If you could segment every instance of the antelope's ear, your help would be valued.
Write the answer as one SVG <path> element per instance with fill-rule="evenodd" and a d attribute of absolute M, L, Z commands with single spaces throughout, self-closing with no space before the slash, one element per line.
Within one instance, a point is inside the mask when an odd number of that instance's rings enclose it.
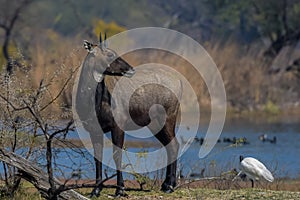
<path fill-rule="evenodd" d="M 93 50 L 97 45 L 91 43 L 86 40 L 84 40 L 84 47 L 87 51 L 91 53 Z"/>

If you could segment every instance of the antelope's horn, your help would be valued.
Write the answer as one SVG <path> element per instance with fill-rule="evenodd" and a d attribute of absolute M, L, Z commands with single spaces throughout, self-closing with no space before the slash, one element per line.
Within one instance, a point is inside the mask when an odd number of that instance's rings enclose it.
<path fill-rule="evenodd" d="M 102 43 L 102 35 L 100 31 L 99 40 L 101 46 Z"/>
<path fill-rule="evenodd" d="M 104 47 L 107 48 L 107 44 L 106 37 L 107 39 L 106 34 L 106 33 L 105 31 L 104 42 Z"/>

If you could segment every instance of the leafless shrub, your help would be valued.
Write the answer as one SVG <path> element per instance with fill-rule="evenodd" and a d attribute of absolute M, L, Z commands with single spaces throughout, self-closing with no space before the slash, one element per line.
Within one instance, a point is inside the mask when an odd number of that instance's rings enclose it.
<path fill-rule="evenodd" d="M 72 178 L 80 176 L 80 166 L 73 166 L 74 155 L 79 155 L 88 162 L 85 152 L 70 140 L 67 139 L 68 133 L 74 130 L 74 126 L 71 114 L 71 110 L 67 108 L 61 109 L 64 105 L 62 103 L 61 98 L 71 82 L 81 63 L 68 68 L 64 64 L 57 68 L 52 74 L 45 79 L 41 79 L 37 87 L 33 87 L 31 82 L 28 79 L 31 71 L 16 75 L 2 74 L 0 80 L 0 107 L 1 111 L 0 126 L 0 147 L 3 169 L 3 173 L 0 177 L 5 184 L 5 194 L 13 194 L 18 188 L 21 178 L 33 181 L 39 177 L 28 178 L 28 173 L 23 169 L 17 169 L 14 163 L 9 163 L 3 159 L 8 154 L 21 156 L 33 164 L 41 166 L 46 172 L 49 188 L 46 192 L 41 189 L 48 186 L 35 184 L 43 196 L 48 199 L 57 199 L 62 192 L 75 188 L 86 187 L 94 187 L 96 184 L 72 183 L 68 183 Z M 64 165 L 58 162 L 57 159 L 62 154 L 67 157 L 68 162 Z M 60 178 L 64 178 L 63 182 L 58 182 L 56 176 L 56 171 L 60 171 Z M 71 175 L 65 174 L 65 169 L 69 169 Z M 61 108 L 59 113 L 52 108 Z M 64 74 L 65 79 L 61 79 L 60 74 Z M 53 87 L 58 89 L 54 91 Z"/>

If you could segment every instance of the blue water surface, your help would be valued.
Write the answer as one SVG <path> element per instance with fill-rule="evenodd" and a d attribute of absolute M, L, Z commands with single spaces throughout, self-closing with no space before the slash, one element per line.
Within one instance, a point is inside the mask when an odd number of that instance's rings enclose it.
<path fill-rule="evenodd" d="M 227 121 L 220 137 L 220 142 L 216 144 L 211 152 L 204 158 L 198 158 L 200 144 L 194 141 L 184 154 L 178 159 L 178 166 L 181 170 L 183 175 L 187 176 L 191 173 L 200 173 L 201 169 L 205 169 L 204 176 L 217 176 L 224 172 L 231 170 L 234 168 L 238 169 L 239 159 L 239 155 L 250 156 L 256 158 L 265 164 L 269 170 L 273 173 L 275 178 L 283 177 L 294 178 L 299 178 L 300 172 L 300 124 L 297 122 L 276 122 L 264 123 L 252 122 L 245 120 L 234 120 L 229 122 Z M 90 148 L 75 149 L 66 149 L 62 152 L 61 149 L 54 149 L 55 156 L 54 157 L 56 163 L 54 166 L 56 176 L 66 178 L 77 177 L 76 173 L 79 171 L 81 175 L 80 178 L 93 179 L 95 173 L 93 156 L 89 152 Z M 129 161 L 125 154 L 123 157 L 123 164 L 132 162 L 145 168 L 158 162 L 165 162 L 162 156 L 155 159 L 147 159 L 147 156 L 137 158 Z M 223 142 L 223 138 L 234 138 L 232 137 L 240 138 L 245 137 L 250 144 L 242 145 L 235 145 Z M 129 147 L 126 151 L 135 152 L 151 152 L 156 150 L 161 147 L 156 145 L 149 148 L 133 148 Z M 271 140 L 275 135 L 277 139 L 276 144 L 268 142 L 262 142 L 258 137 L 265 133 Z M 205 124 L 200 126 L 196 136 L 200 138 L 205 136 L 207 127 Z M 109 146 L 104 149 L 104 154 L 113 164 L 112 153 L 112 148 Z M 69 133 L 68 138 L 79 139 L 78 133 L 76 131 Z M 135 138 L 131 136 L 126 136 L 125 140 L 139 142 L 140 139 Z M 41 167 L 45 168 L 45 159 L 40 159 L 39 163 Z M 150 172 L 146 174 L 154 178 L 159 172 Z M 152 142 L 157 142 L 154 137 L 141 140 Z M 107 167 L 107 174 L 113 174 L 114 170 Z M 127 173 L 124 178 L 131 179 L 133 176 Z M 190 128 L 185 128 L 186 134 L 189 135 Z M 1 164 L 0 172 L 4 172 Z"/>

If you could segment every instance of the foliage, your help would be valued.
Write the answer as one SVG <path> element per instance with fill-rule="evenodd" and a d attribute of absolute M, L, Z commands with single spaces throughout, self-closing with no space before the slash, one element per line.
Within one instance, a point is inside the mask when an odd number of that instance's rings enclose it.
<path fill-rule="evenodd" d="M 71 189 L 63 183 L 57 183 L 56 176 L 58 173 L 67 180 L 74 178 L 69 174 L 64 173 L 64 169 L 68 169 L 72 172 L 77 171 L 82 166 L 68 166 L 58 162 L 56 157 L 64 155 L 68 157 L 68 161 L 73 162 L 73 158 L 69 156 L 72 153 L 79 155 L 81 159 L 85 157 L 84 152 L 77 148 L 77 146 L 70 141 L 66 140 L 67 134 L 74 129 L 73 121 L 70 117 L 70 109 L 65 109 L 58 114 L 50 107 L 60 105 L 58 100 L 63 95 L 79 66 L 78 64 L 69 69 L 64 64 L 55 69 L 53 75 L 45 79 L 41 79 L 37 87 L 32 87 L 32 80 L 28 79 L 29 71 L 18 74 L 18 78 L 15 74 L 11 75 L 4 73 L 0 77 L 0 108 L 1 112 L 0 117 L 0 145 L 1 161 L 3 167 L 0 172 L 0 181 L 5 183 L 1 195 L 6 196 L 13 197 L 19 188 L 21 178 L 32 181 L 35 186 L 44 197 L 50 199 L 56 199 L 62 192 Z M 23 165 L 28 165 L 25 161 L 30 163 L 33 167 L 28 171 L 21 169 L 24 173 L 20 173 L 16 166 L 8 162 L 15 159 L 3 160 L 2 158 L 10 154 L 20 156 L 16 159 L 21 162 L 24 159 Z M 50 89 L 56 83 L 60 82 L 60 74 L 67 75 L 56 91 Z M 35 174 L 45 169 L 46 174 L 37 174 L 42 177 L 34 177 L 30 170 L 35 167 L 41 170 L 33 170 Z M 71 119 L 67 121 L 62 121 L 63 117 Z M 49 190 L 44 190 L 48 183 Z M 38 168 L 43 165 L 43 169 Z M 42 180 L 42 182 L 32 180 Z M 72 187 L 81 187 L 77 185 Z"/>
<path fill-rule="evenodd" d="M 280 110 L 278 106 L 272 102 L 273 101 L 268 100 L 264 107 L 264 111 L 267 113 L 274 115 L 279 114 L 280 112 Z"/>
<path fill-rule="evenodd" d="M 94 34 L 97 35 L 102 32 L 107 34 L 107 37 L 109 37 L 126 30 L 126 28 L 121 26 L 120 26 L 113 21 L 109 23 L 105 23 L 103 19 L 102 21 L 101 19 L 99 20 L 94 20 Z"/>
<path fill-rule="evenodd" d="M 300 16 L 299 10 L 300 2 L 298 1 L 291 1 L 283 0 L 277 1 L 273 0 L 268 3 L 256 0 L 252 1 L 226 1 L 215 0 L 211 1 L 207 1 L 206 6 L 212 10 L 213 20 L 219 26 L 215 26 L 217 33 L 225 30 L 225 34 L 231 31 L 241 34 L 242 38 L 249 41 L 266 37 L 273 41 L 284 35 L 289 31 L 298 29 L 299 27 L 297 20 Z"/>
<path fill-rule="evenodd" d="M 85 2 L 77 1 L 76 2 L 60 0 L 55 2 L 47 0 L 43 0 L 34 2 L 23 15 L 26 19 L 26 25 L 34 28 L 51 29 L 63 35 L 77 35 L 77 33 L 90 28 L 96 24 L 100 27 L 93 31 L 98 35 L 100 30 L 111 29 L 112 34 L 122 31 L 126 27 L 149 26 L 166 26 L 177 29 L 194 34 L 199 30 L 204 34 L 219 36 L 223 34 L 227 36 L 233 32 L 240 34 L 244 40 L 251 41 L 263 37 L 267 37 L 271 39 L 284 35 L 288 31 L 297 30 L 299 26 L 298 20 L 300 16 L 300 2 L 294 0 L 290 1 L 284 0 L 272 0 L 268 3 L 256 0 L 252 1 L 223 1 L 219 0 L 203 1 L 174 1 L 172 0 L 147 2 L 134 0 L 120 1 L 99 1 L 93 0 Z M 194 33 L 188 30 L 193 27 Z"/>
<path fill-rule="evenodd" d="M 106 32 L 110 36 L 133 27 L 146 26 L 161 26 L 177 30 L 187 34 L 203 44 L 214 60 L 222 73 L 226 89 L 229 105 L 239 110 L 252 110 L 265 105 L 270 95 L 273 102 L 284 103 L 293 102 L 296 106 L 299 95 L 297 88 L 300 79 L 293 79 L 289 74 L 296 74 L 291 71 L 282 76 L 272 75 L 272 63 L 265 62 L 265 58 L 261 56 L 271 43 L 281 37 L 285 37 L 287 33 L 293 34 L 299 29 L 300 7 L 300 2 L 293 0 L 272 0 L 267 4 L 262 1 L 255 0 L 251 1 L 224 1 L 218 0 L 192 1 L 154 0 L 150 2 L 133 0 L 121 1 L 108 1 L 101 0 L 81 1 L 59 0 L 55 2 L 48 0 L 32 1 L 28 7 L 21 12 L 20 21 L 16 24 L 11 36 L 10 48 L 14 58 L 18 61 L 17 54 L 24 57 L 25 66 L 32 67 L 30 77 L 32 81 L 32 86 L 36 87 L 41 79 L 48 78 L 54 71 L 55 65 L 60 62 L 62 57 L 82 47 L 82 40 L 87 38 L 98 37 L 100 32 Z M 206 103 L 210 101 L 205 84 L 193 71 L 183 65 L 177 64 L 174 60 L 174 67 L 186 76 L 196 91 L 200 101 Z M 0 23 L 4 20 L 6 12 L 11 13 L 15 8 L 13 3 L 4 0 L 0 2 L 1 6 Z M 68 107 L 71 103 L 71 89 L 69 88 L 60 100 Z M 3 68 L 4 61 L 0 49 L 0 68 Z M 4 32 L 0 31 L 0 42 L 3 43 Z M 284 45 L 296 45 L 297 41 L 291 41 Z M 58 82 L 51 90 L 57 90 L 56 86 L 62 82 Z M 294 51 L 295 57 L 299 56 L 299 52 Z M 161 57 L 161 62 L 164 62 L 165 58 Z M 132 58 L 131 63 L 136 62 Z M 280 66 L 284 72 L 284 66 Z M 10 7 L 9 11 L 5 8 Z"/>
<path fill-rule="evenodd" d="M 20 63 L 28 68 L 20 72 L 16 67 L 15 74 L 8 79 L 3 75 L 0 79 L 1 96 L 0 101 L 1 116 L 0 121 L 0 149 L 4 147 L 9 150 L 36 161 L 44 155 L 44 147 L 52 142 L 51 134 L 61 128 L 56 123 L 63 118 L 70 118 L 71 90 L 67 85 L 72 82 L 73 67 L 78 67 L 86 53 L 78 53 L 82 46 L 81 41 L 87 37 L 98 36 L 100 32 L 105 32 L 111 36 L 132 27 L 147 26 L 163 26 L 183 32 L 203 43 L 221 71 L 226 89 L 229 104 L 239 110 L 251 110 L 262 107 L 264 111 L 273 115 L 280 113 L 280 108 L 276 102 L 291 102 L 291 96 L 299 102 L 300 93 L 298 89 L 299 81 L 294 79 L 288 74 L 277 76 L 269 73 L 270 63 L 266 64 L 260 56 L 266 46 L 263 44 L 268 44 L 299 30 L 300 2 L 295 0 L 272 0 L 267 3 L 258 0 L 248 1 L 211 0 L 199 1 L 189 1 L 157 0 L 149 1 L 127 0 L 108 1 L 102 0 L 80 1 L 60 0 L 56 1 L 42 0 L 34 2 L 21 12 L 20 19 L 12 30 L 8 48 L 11 56 Z M 209 106 L 210 97 L 206 90 L 205 83 L 190 70 L 188 65 L 171 57 L 152 55 L 163 63 L 167 60 L 174 62 L 174 67 L 190 81 L 202 103 Z M 0 22 L 1 26 L 8 20 L 7 16 L 15 10 L 18 1 L 0 0 Z M 6 178 L 1 170 L 0 179 L 6 181 L 4 188 L 13 186 L 17 179 L 17 169 L 3 164 L 7 173 Z M 132 173 L 142 189 L 143 184 L 149 182 L 148 176 L 138 175 L 133 168 Z M 1 47 L 0 52 L 0 71 L 6 63 Z M 0 41 L 2 46 L 6 34 L 0 28 Z M 66 134 L 61 132 L 55 139 L 64 141 Z M 142 159 L 147 156 L 147 152 L 140 152 L 138 159 Z M 55 161 L 49 159 L 48 168 Z M 53 151 L 53 158 L 58 156 L 57 151 Z M 150 58 L 152 54 L 146 54 L 145 58 Z M 238 140 L 237 144 L 243 143 L 243 140 Z M 54 177 L 50 173 L 49 181 Z M 192 191 L 185 191 L 182 196 Z M 30 114 L 30 108 L 35 112 Z M 261 40 L 268 42 L 262 44 Z M 53 164 L 58 169 L 59 165 Z M 13 107 L 22 108 L 18 110 Z M 295 41 L 290 44 L 295 45 Z"/>
<path fill-rule="evenodd" d="M 23 63 L 24 64 L 25 64 L 25 60 L 24 60 L 22 55 L 20 51 L 15 43 L 11 42 L 10 44 L 9 42 L 8 50 L 9 54 L 13 56 L 14 59 L 19 61 Z M 3 50 L 1 47 L 0 52 L 0 70 L 1 72 L 3 68 L 4 69 L 7 63 L 7 62 L 3 54 Z"/>

